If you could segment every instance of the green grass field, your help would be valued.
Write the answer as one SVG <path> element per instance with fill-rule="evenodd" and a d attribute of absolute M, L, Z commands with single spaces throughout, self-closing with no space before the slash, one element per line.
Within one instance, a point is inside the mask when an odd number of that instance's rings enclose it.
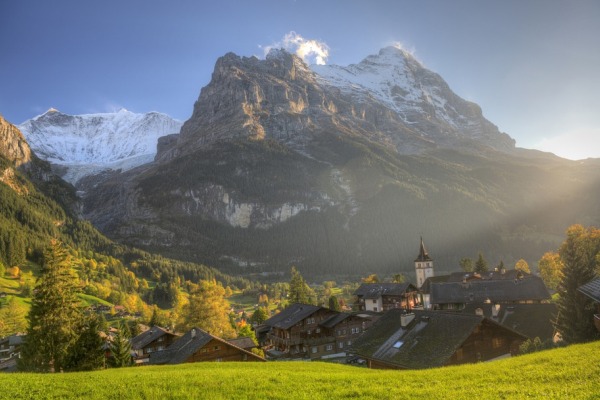
<path fill-rule="evenodd" d="M 49 374 L 0 374 L 0 398 L 5 399 L 200 399 L 420 399 L 600 399 L 600 341 L 589 344 L 573 346 L 494 362 L 418 371 L 385 371 L 319 362 L 219 363 L 202 363 L 171 366 L 134 367 L 85 373 Z"/>

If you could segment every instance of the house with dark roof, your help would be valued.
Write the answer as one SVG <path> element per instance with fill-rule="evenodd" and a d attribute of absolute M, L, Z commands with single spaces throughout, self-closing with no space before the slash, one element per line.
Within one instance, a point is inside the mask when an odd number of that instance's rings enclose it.
<path fill-rule="evenodd" d="M 245 350 L 250 351 L 253 349 L 257 348 L 258 346 L 251 337 L 239 337 L 239 338 L 231 339 L 227 339 L 228 342 L 236 346 Z"/>
<path fill-rule="evenodd" d="M 543 342 L 553 341 L 558 341 L 557 331 L 554 325 L 557 317 L 558 310 L 556 304 L 552 303 L 532 304 L 509 304 L 511 305 L 486 303 L 482 304 L 469 303 L 460 312 L 466 314 L 482 315 L 506 327 L 524 335 L 528 338 L 534 340 L 537 336 Z"/>
<path fill-rule="evenodd" d="M 150 354 L 155 352 L 164 350 L 174 342 L 179 336 L 159 326 L 154 326 L 131 339 L 131 347 L 133 352 L 135 352 L 134 361 L 137 364 L 144 364 L 149 362 Z"/>
<path fill-rule="evenodd" d="M 345 356 L 347 348 L 370 326 L 372 319 L 368 314 L 354 314 L 334 311 L 327 308 L 305 304 L 294 303 L 269 319 L 256 329 L 259 338 L 259 342 L 268 355 L 274 358 L 308 358 L 313 359 Z"/>
<path fill-rule="evenodd" d="M 504 272 L 496 271 L 484 274 L 470 273 L 456 273 L 445 276 L 434 277 L 427 280 L 422 288 L 425 308 L 430 308 L 442 310 L 460 310 L 470 303 L 481 304 L 485 303 L 498 304 L 535 304 L 549 302 L 551 297 L 543 281 L 540 277 L 514 270 Z"/>
<path fill-rule="evenodd" d="M 363 335 L 355 341 L 351 350 L 352 354 L 366 360 L 368 367 L 383 369 L 420 369 L 484 361 L 515 354 L 520 344 L 526 340 L 525 336 L 483 316 L 438 311 L 416 310 L 410 313 L 403 310 L 394 309 L 387 312 Z"/>
<path fill-rule="evenodd" d="M 600 331 L 600 278 L 597 278 L 579 287 L 578 290 L 580 292 L 591 299 L 596 303 L 596 312 L 594 315 L 594 322 L 597 330 Z"/>
<path fill-rule="evenodd" d="M 20 355 L 21 348 L 25 335 L 19 334 L 14 334 L 0 339 L 0 372 L 13 372 L 17 370 L 17 360 L 19 359 Z"/>
<path fill-rule="evenodd" d="M 215 362 L 238 361 L 265 361 L 265 359 L 249 351 L 243 349 L 221 338 L 215 336 L 197 327 L 192 329 L 172 343 L 166 350 L 150 354 L 150 364 L 176 364 L 196 362 Z"/>
<path fill-rule="evenodd" d="M 369 311 L 380 312 L 389 310 L 395 308 L 400 308 L 408 310 L 421 305 L 421 298 L 417 288 L 412 283 L 364 283 L 353 293 L 356 297 L 356 303 L 360 311 Z"/>

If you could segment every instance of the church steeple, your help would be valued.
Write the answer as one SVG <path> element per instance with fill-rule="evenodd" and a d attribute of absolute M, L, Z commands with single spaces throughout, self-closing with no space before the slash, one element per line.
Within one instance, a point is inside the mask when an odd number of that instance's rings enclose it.
<path fill-rule="evenodd" d="M 420 288 L 423 284 L 427 278 L 434 276 L 433 263 L 433 259 L 429 255 L 424 244 L 423 238 L 421 236 L 420 241 L 420 245 L 419 254 L 415 261 L 415 269 L 417 281 L 417 286 Z"/>

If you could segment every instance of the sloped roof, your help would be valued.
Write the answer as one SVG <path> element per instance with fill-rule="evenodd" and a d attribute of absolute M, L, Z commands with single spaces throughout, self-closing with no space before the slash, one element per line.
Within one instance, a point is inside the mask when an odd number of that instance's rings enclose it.
<path fill-rule="evenodd" d="M 469 281 L 465 283 L 461 282 L 431 282 L 429 286 L 432 304 L 461 303 L 482 303 L 489 299 L 492 303 L 499 302 L 504 302 L 534 300 L 538 301 L 550 299 L 550 295 L 546 287 L 541 278 L 531 275 L 521 279 L 507 280 L 509 279 L 497 280 L 479 280 Z"/>
<path fill-rule="evenodd" d="M 210 334 L 202 329 L 195 327 L 178 339 L 165 350 L 150 354 L 150 364 L 177 364 L 185 362 L 191 356 L 207 344 L 214 339 L 228 346 L 234 347 L 240 351 L 245 353 L 254 358 L 264 360 L 264 359 L 225 340 Z"/>
<path fill-rule="evenodd" d="M 401 320 L 402 310 L 393 309 L 384 314 L 374 325 L 353 343 L 351 352 L 360 356 L 379 360 L 383 362 L 404 368 L 417 369 L 443 366 L 479 325 L 486 319 L 481 316 L 435 311 L 414 310 L 415 317 L 413 321 L 405 327 L 401 327 Z"/>
<path fill-rule="evenodd" d="M 241 338 L 232 339 L 228 339 L 227 341 L 237 347 L 244 349 L 249 349 L 257 347 L 257 346 L 252 339 L 253 338 L 247 337 L 239 337 Z"/>
<path fill-rule="evenodd" d="M 383 296 L 400 296 L 408 291 L 417 291 L 416 287 L 410 283 L 406 282 L 404 283 L 363 283 L 354 293 L 354 295 L 362 297 L 366 299 L 376 299 Z"/>
<path fill-rule="evenodd" d="M 290 305 L 279 313 L 266 320 L 263 324 L 272 327 L 276 327 L 282 329 L 288 329 L 321 309 L 322 307 L 312 305 L 297 303 L 295 303 Z"/>
<path fill-rule="evenodd" d="M 164 335 L 178 336 L 171 332 L 170 332 L 163 328 L 158 326 L 154 326 L 148 330 L 143 332 L 131 339 L 131 346 L 133 350 L 138 350 L 143 348 L 154 341 Z"/>
<path fill-rule="evenodd" d="M 501 305 L 497 317 L 492 317 L 492 304 L 482 304 L 472 303 L 466 305 L 461 312 L 465 314 L 474 314 L 479 307 L 483 311 L 483 315 L 499 323 L 504 326 L 522 334 L 531 339 L 538 337 L 543 341 L 550 340 L 554 337 L 555 329 L 553 323 L 556 319 L 558 310 L 556 304 L 552 303 L 540 304 L 521 304 Z"/>
<path fill-rule="evenodd" d="M 597 278 L 579 287 L 578 290 L 585 295 L 589 297 L 595 301 L 600 303 L 600 278 Z"/>
<path fill-rule="evenodd" d="M 430 293 L 431 284 L 435 283 L 458 282 L 480 280 L 512 280 L 530 277 L 531 275 L 518 270 L 505 270 L 501 271 L 491 271 L 480 274 L 475 272 L 466 272 L 460 271 L 449 274 L 430 277 L 426 279 L 421 288 L 422 293 Z"/>

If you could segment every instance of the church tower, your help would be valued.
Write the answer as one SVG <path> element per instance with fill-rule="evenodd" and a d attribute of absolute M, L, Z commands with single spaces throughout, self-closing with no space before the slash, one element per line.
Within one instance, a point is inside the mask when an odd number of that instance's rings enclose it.
<path fill-rule="evenodd" d="M 419 254 L 415 261 L 415 267 L 417 283 L 417 287 L 421 288 L 426 279 L 434 276 L 433 261 L 428 254 L 423 241 L 423 238 L 421 237 Z"/>

